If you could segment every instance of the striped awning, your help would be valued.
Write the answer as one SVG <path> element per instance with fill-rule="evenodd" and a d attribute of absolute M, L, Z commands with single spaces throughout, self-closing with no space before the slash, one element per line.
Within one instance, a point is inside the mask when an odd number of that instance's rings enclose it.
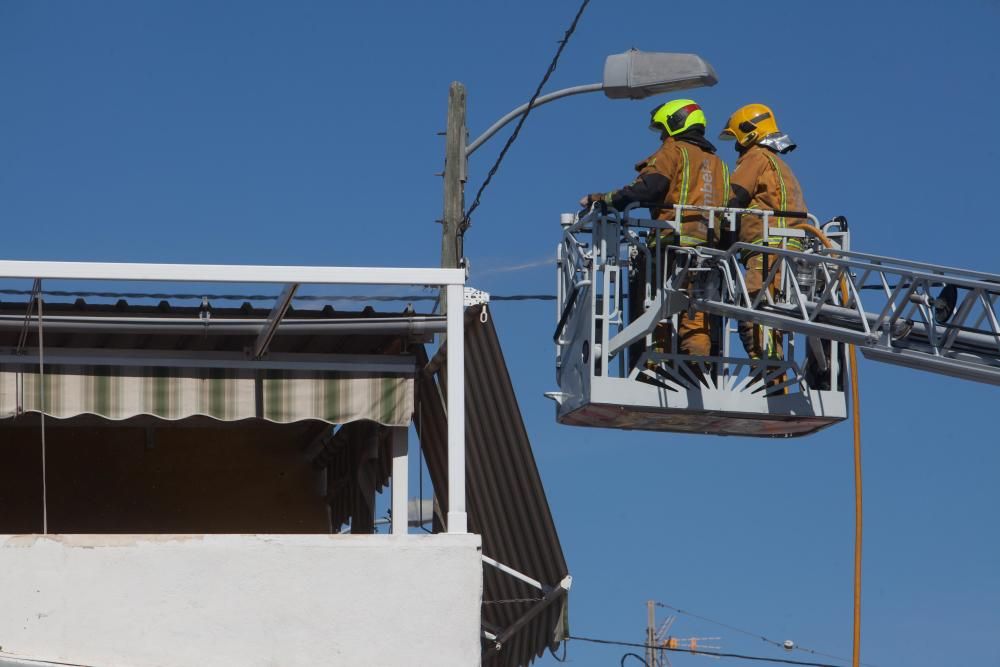
<path fill-rule="evenodd" d="M 168 420 L 178 420 L 202 414 L 226 422 L 260 417 L 279 424 L 306 420 L 319 420 L 334 424 L 342 424 L 360 420 L 369 420 L 388 426 L 408 426 L 413 412 L 413 378 L 387 375 L 348 373 L 301 373 L 289 371 L 247 371 L 218 369 L 185 370 L 161 368 L 66 367 L 45 369 L 43 393 L 38 371 L 0 371 L 0 420 L 26 413 L 41 413 L 58 418 L 69 418 L 90 413 L 112 420 L 123 420 L 142 415 L 149 415 Z"/>

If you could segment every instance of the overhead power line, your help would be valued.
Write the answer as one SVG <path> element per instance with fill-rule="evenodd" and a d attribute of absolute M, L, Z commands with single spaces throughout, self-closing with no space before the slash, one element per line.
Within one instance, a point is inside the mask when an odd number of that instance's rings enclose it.
<path fill-rule="evenodd" d="M 674 612 L 714 624 L 739 633 L 762 640 L 764 642 L 784 649 L 785 646 L 783 642 L 771 639 L 758 633 L 743 629 L 703 616 L 660 602 L 655 602 L 656 606 L 668 609 Z M 825 653 L 801 646 L 796 644 L 792 649 L 823 657 L 846 662 L 847 658 Z M 860 663 L 869 667 L 874 667 L 876 666 L 866 663 Z"/>
<path fill-rule="evenodd" d="M 685 648 L 671 648 L 663 646 L 634 642 L 629 642 L 574 636 L 569 636 L 567 639 L 598 644 L 637 648 L 663 650 L 676 652 L 710 656 L 718 658 L 728 658 L 752 661 L 796 665 L 806 667 L 843 667 L 835 664 L 802 661 L 787 659 L 758 656 Z"/>
<path fill-rule="evenodd" d="M 461 227 L 461 231 L 467 228 L 472 214 L 480 204 L 482 194 L 488 186 L 499 168 L 506 154 L 516 139 L 542 89 L 556 69 L 559 59 L 575 30 L 590 0 L 583 0 L 573 20 L 559 44 L 559 46 L 542 79 L 531 98 L 527 107 L 488 173 L 486 178 L 478 190 L 472 204 L 464 216 Z"/>

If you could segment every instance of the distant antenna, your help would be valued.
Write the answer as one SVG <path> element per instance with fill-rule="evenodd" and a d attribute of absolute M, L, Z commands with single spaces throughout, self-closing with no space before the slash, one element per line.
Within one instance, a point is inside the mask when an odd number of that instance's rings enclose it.
<path fill-rule="evenodd" d="M 693 651 L 720 650 L 722 646 L 704 643 L 708 642 L 721 641 L 721 637 L 676 637 L 668 634 L 671 627 L 676 620 L 676 616 L 669 616 L 657 627 L 655 611 L 657 603 L 652 600 L 647 601 L 646 660 L 648 667 L 671 667 L 667 652 L 689 650 Z"/>

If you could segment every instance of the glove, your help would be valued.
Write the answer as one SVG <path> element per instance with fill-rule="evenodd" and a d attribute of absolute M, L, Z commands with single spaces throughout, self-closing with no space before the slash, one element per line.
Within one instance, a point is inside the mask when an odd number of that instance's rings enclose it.
<path fill-rule="evenodd" d="M 597 201 L 603 201 L 604 197 L 604 193 L 591 193 L 581 198 L 579 202 L 581 208 L 587 208 L 592 204 Z"/>

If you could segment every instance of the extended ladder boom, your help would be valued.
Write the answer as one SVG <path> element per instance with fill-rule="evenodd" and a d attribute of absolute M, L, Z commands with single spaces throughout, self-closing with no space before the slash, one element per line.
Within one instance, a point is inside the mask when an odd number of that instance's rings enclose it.
<path fill-rule="evenodd" d="M 981 382 L 1000 385 L 1000 318 L 997 305 L 1000 298 L 1000 275 L 996 275 L 837 249 L 819 248 L 812 253 L 737 244 L 725 253 L 698 250 L 695 264 L 718 270 L 723 285 L 717 295 L 707 291 L 689 301 L 692 308 L 821 338 L 857 345 L 866 358 Z M 749 249 L 764 253 L 771 276 L 778 274 L 783 288 L 776 299 L 763 293 L 750 300 L 738 264 L 739 254 Z"/>
<path fill-rule="evenodd" d="M 706 213 L 712 230 L 735 226 L 736 214 L 751 213 L 764 218 L 765 245 L 734 244 L 729 250 L 671 247 L 672 258 L 660 260 L 671 269 L 664 272 L 664 289 L 652 298 L 645 314 L 608 342 L 611 355 L 652 331 L 657 322 L 689 308 L 816 338 L 857 345 L 867 358 L 1000 386 L 1000 275 L 850 251 L 846 221 L 837 218 L 821 227 L 810 214 L 709 207 L 675 206 L 676 221 L 637 220 L 624 213 L 592 211 L 577 223 L 593 229 L 597 253 L 611 257 L 609 234 L 621 234 L 623 245 L 642 246 L 633 230 L 649 226 L 651 234 L 678 226 L 682 212 L 695 210 Z M 750 299 L 740 259 L 750 252 L 763 254 L 768 283 L 777 277 L 782 287 L 773 295 L 763 291 Z M 808 234 L 805 223 L 795 228 L 773 226 L 776 216 L 795 216 L 812 222 L 812 229 L 826 232 Z M 787 248 L 787 242 L 795 237 L 804 248 L 803 252 Z M 812 351 L 821 352 L 816 340 L 809 340 Z M 834 247 L 825 247 L 820 238 L 831 240 Z"/>

